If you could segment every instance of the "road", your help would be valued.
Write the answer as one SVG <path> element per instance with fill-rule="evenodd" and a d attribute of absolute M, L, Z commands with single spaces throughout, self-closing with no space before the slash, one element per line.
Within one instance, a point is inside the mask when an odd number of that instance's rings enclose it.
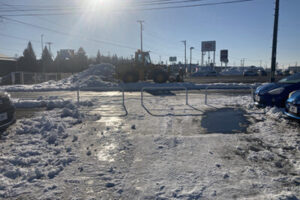
<path fill-rule="evenodd" d="M 266 76 L 245 76 L 247 77 L 241 76 L 217 76 L 215 77 L 197 77 L 185 78 L 185 82 L 200 83 L 263 83 L 268 82 L 270 81 L 270 77 Z M 277 76 L 276 79 L 277 82 L 279 80 L 285 77 L 283 76 Z"/>
<path fill-rule="evenodd" d="M 38 185 L 30 188 L 32 196 L 18 196 L 30 198 L 45 196 L 42 187 L 55 188 L 47 191 L 46 195 L 53 195 L 59 199 L 201 199 L 270 199 L 286 191 L 298 193 L 297 183 L 292 180 L 300 174 L 297 170 L 299 152 L 294 152 L 297 145 L 293 147 L 297 130 L 291 124 L 285 125 L 280 121 L 267 119 L 262 111 L 254 109 L 249 109 L 248 105 L 251 98 L 249 94 L 209 94 L 208 105 L 204 105 L 204 94 L 196 90 L 189 95 L 189 105 L 185 105 L 185 92 L 177 92 L 173 94 L 163 95 L 153 95 L 145 93 L 143 106 L 142 106 L 139 92 L 125 93 L 125 102 L 127 114 L 121 104 L 121 95 L 117 92 L 82 92 L 81 101 L 95 98 L 93 106 L 79 112 L 85 113 L 85 120 L 66 128 L 68 136 L 64 141 L 63 146 L 72 149 L 70 154 L 77 159 L 64 169 L 55 179 L 41 179 Z M 236 134 L 209 133 L 201 124 L 207 112 L 220 109 L 226 107 L 240 108 L 245 110 L 245 116 L 250 122 L 242 133 Z M 52 96 L 60 96 L 66 99 L 75 99 L 75 92 L 49 92 L 45 93 L 28 93 L 27 97 Z M 91 119 L 87 118 L 96 114 L 100 115 L 99 119 Z M 293 154 L 282 150 L 286 148 L 293 149 Z M 23 96 L 22 94 L 12 93 L 13 98 Z M 43 111 L 37 115 L 47 115 L 47 111 Z M 286 182 L 282 182 L 281 176 L 286 176 Z M 214 124 L 217 120 L 213 120 L 209 124 Z M 291 162 L 296 159 L 295 165 Z M 268 132 L 263 128 L 268 127 Z M 279 134 L 284 131 L 284 135 Z M 4 149 L 9 148 L 9 144 Z"/>

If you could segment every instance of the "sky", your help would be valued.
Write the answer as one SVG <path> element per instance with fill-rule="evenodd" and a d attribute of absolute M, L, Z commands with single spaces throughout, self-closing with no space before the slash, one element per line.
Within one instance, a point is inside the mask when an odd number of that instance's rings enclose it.
<path fill-rule="evenodd" d="M 56 57 L 56 52 L 61 49 L 76 49 L 82 46 L 90 58 L 96 55 L 98 50 L 105 55 L 116 55 L 130 58 L 140 46 L 140 26 L 137 20 L 144 20 L 143 41 L 143 49 L 150 52 L 151 58 L 154 63 L 161 61 L 166 62 L 170 56 L 176 56 L 178 61 L 184 62 L 184 49 L 183 40 L 187 40 L 187 58 L 189 64 L 190 56 L 190 46 L 195 48 L 192 53 L 193 63 L 201 62 L 201 42 L 215 40 L 217 49 L 216 54 L 216 64 L 220 66 L 219 53 L 221 49 L 229 49 L 229 65 L 239 66 L 244 58 L 246 67 L 251 65 L 269 67 L 271 62 L 271 55 L 275 0 L 260 0 L 231 4 L 159 10 L 136 10 L 136 3 L 158 0 L 54 0 L 50 1 L 44 0 L 0 0 L 0 49 L 0 53 L 9 56 L 21 55 L 28 42 L 32 42 L 34 50 L 38 58 L 41 56 L 41 34 L 44 42 L 52 42 L 51 49 L 52 54 Z M 300 0 L 281 0 L 280 7 L 277 60 L 280 68 L 285 68 L 290 65 L 300 64 Z M 84 13 L 54 16 L 8 16 L 16 14 L 25 14 L 20 10 L 28 8 L 39 8 L 43 6 L 48 7 L 52 6 L 61 8 L 78 7 L 84 9 Z M 229 1 L 231 0 L 204 0 L 193 3 L 184 3 L 189 5 L 216 2 Z M 46 14 L 51 11 L 31 11 L 26 14 L 34 14 L 39 13 Z M 153 7 L 174 6 L 172 5 L 159 5 Z"/>

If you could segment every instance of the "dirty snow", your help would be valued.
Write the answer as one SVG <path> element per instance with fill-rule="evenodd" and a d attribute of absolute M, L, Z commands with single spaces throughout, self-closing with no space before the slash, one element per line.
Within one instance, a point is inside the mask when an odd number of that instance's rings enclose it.
<path fill-rule="evenodd" d="M 0 86 L 0 90 L 11 92 L 32 91 L 47 91 L 70 90 L 76 90 L 79 88 L 83 89 L 88 88 L 93 88 L 97 87 L 98 91 L 115 90 L 120 90 L 121 87 L 126 91 L 140 91 L 144 87 L 185 87 L 189 89 L 207 89 L 205 88 L 214 89 L 242 89 L 255 88 L 261 84 L 229 83 L 201 84 L 190 83 L 186 82 L 182 83 L 171 83 L 157 84 L 150 82 L 126 83 L 128 84 L 121 83 L 114 78 L 115 70 L 115 66 L 108 64 L 100 64 L 98 65 L 92 65 L 84 71 L 73 75 L 67 78 L 63 79 L 59 81 L 53 81 L 53 80 L 39 84 L 29 85 L 18 85 Z"/>
<path fill-rule="evenodd" d="M 79 87 L 111 87 L 116 86 L 116 81 L 114 78 L 115 66 L 108 64 L 101 64 L 97 65 L 93 65 L 89 66 L 89 68 L 82 72 L 73 75 L 67 78 L 57 81 L 52 80 L 40 84 L 28 85 L 21 85 L 1 86 L 0 89 L 5 90 L 10 92 L 15 91 L 42 91 L 65 90 L 75 90 Z"/>
<path fill-rule="evenodd" d="M 300 199 L 300 159 L 299 123 L 285 118 L 282 109 L 268 107 L 260 110 L 254 106 L 250 94 L 243 94 L 209 93 L 206 106 L 204 102 L 205 96 L 202 91 L 191 91 L 189 95 L 189 105 L 185 105 L 185 92 L 175 91 L 173 95 L 158 95 L 144 94 L 144 107 L 141 106 L 140 93 L 134 92 L 125 94 L 125 103 L 128 113 L 120 117 L 123 112 L 120 95 L 113 91 L 111 95 L 99 93 L 99 99 L 89 98 L 90 92 L 83 92 L 85 102 L 78 108 L 73 101 L 60 103 L 58 98 L 51 99 L 55 106 L 49 111 L 44 111 L 30 119 L 20 119 L 2 134 L 0 142 L 0 198 L 25 199 L 188 199 Z M 247 119 L 251 122 L 244 134 L 207 134 L 205 129 L 200 126 L 203 113 L 225 107 L 241 108 L 245 110 Z M 34 100 L 38 102 L 48 102 L 49 99 L 40 97 Z M 20 100 L 20 108 L 26 101 Z M 31 106 L 40 105 L 32 101 Z"/>

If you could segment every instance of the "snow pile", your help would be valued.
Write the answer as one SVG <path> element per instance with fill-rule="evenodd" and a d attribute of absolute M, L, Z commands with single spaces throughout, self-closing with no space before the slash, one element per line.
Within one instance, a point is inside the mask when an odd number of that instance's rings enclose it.
<path fill-rule="evenodd" d="M 13 102 L 16 108 L 36 108 L 45 107 L 50 110 L 56 108 L 62 108 L 68 105 L 69 104 L 71 104 L 71 101 L 67 100 L 65 100 L 56 96 L 52 96 L 48 98 L 46 98 L 41 96 L 36 99 L 32 98 L 27 98 L 21 99 L 23 98 L 17 99 L 12 99 Z"/>
<path fill-rule="evenodd" d="M 227 76 L 233 76 L 231 75 L 236 76 L 234 75 L 238 76 L 243 75 L 244 69 L 238 68 L 228 68 L 230 69 L 225 69 L 220 72 L 220 75 Z"/>
<path fill-rule="evenodd" d="M 93 65 L 91 66 L 86 70 L 77 74 L 73 75 L 70 77 L 59 81 L 59 83 L 66 84 L 68 84 L 74 87 L 106 87 L 115 85 L 115 84 L 111 82 L 115 82 L 115 77 L 114 79 L 115 73 L 115 66 L 114 66 L 110 64 L 101 64 L 97 65 Z"/>
<path fill-rule="evenodd" d="M 284 113 L 284 108 L 272 107 L 268 107 L 264 110 L 266 110 L 266 115 L 275 119 L 280 119 L 284 117 L 285 116 Z"/>
<path fill-rule="evenodd" d="M 37 191 L 40 192 L 41 188 L 46 188 L 41 191 L 45 193 L 57 189 L 54 179 L 56 177 L 68 166 L 77 159 L 75 155 L 72 154 L 72 149 L 65 144 L 65 140 L 69 140 L 68 127 L 77 119 L 62 119 L 57 112 L 50 111 L 45 115 L 29 119 L 18 120 L 14 126 L 6 131 L 5 135 L 0 139 L 5 141 L 1 143 L 0 176 L 0 198 L 7 198 L 17 196 L 24 193 Z"/>
<path fill-rule="evenodd" d="M 55 81 L 53 80 L 39 84 L 31 85 L 21 85 L 1 86 L 0 88 L 1 90 L 12 91 L 42 91 L 65 90 L 74 90 L 80 87 L 111 87 L 116 85 L 114 77 L 115 71 L 115 66 L 108 64 L 100 64 L 98 65 L 90 65 L 89 68 L 82 72 L 81 72 L 59 81 Z"/>

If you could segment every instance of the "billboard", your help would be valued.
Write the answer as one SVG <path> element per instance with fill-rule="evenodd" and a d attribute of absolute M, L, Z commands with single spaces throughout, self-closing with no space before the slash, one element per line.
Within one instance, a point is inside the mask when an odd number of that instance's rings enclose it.
<path fill-rule="evenodd" d="M 223 62 L 228 63 L 228 50 L 221 50 L 220 53 L 220 61 Z"/>
<path fill-rule="evenodd" d="M 202 44 L 202 52 L 215 51 L 216 51 L 216 41 L 203 41 Z"/>
<path fill-rule="evenodd" d="M 177 57 L 169 57 L 169 61 L 172 62 L 176 62 L 177 61 Z"/>

